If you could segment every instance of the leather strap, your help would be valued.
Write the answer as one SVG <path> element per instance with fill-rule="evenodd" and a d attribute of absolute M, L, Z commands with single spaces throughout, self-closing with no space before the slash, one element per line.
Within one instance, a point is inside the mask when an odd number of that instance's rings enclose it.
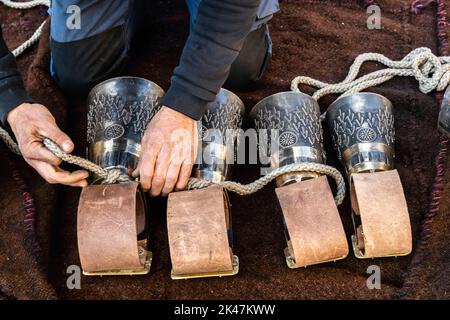
<path fill-rule="evenodd" d="M 213 186 L 203 189 L 171 193 L 168 198 L 167 221 L 170 252 L 172 263 L 172 271 L 174 275 L 185 275 L 206 274 L 233 270 L 233 256 L 228 237 L 229 221 L 228 203 L 224 189 L 220 186 Z"/>
<path fill-rule="evenodd" d="M 138 190 L 138 182 L 133 182 L 124 184 L 102 185 L 91 185 L 83 188 L 79 201 L 77 225 L 79 253 L 83 272 L 88 273 L 139 270 L 143 269 L 147 256 L 147 244 L 145 239 L 138 242 L 138 231 L 144 230 L 145 205 Z"/>
<path fill-rule="evenodd" d="M 317 178 L 303 181 L 281 187 L 275 190 L 281 206 L 288 235 L 288 247 L 289 255 L 293 258 L 292 267 L 288 261 L 288 265 L 293 268 L 301 267 L 345 258 L 348 254 L 348 245 L 343 226 L 330 188 L 326 177 L 322 176 Z"/>
<path fill-rule="evenodd" d="M 382 172 L 368 173 L 359 173 L 351 175 L 351 201 L 354 214 L 356 214 L 355 220 L 360 220 L 361 224 L 355 222 L 356 234 L 353 238 L 355 254 L 360 258 L 367 258 L 408 255 L 412 249 L 412 235 L 409 215 L 407 205 L 402 186 L 397 170 L 391 170 Z"/>

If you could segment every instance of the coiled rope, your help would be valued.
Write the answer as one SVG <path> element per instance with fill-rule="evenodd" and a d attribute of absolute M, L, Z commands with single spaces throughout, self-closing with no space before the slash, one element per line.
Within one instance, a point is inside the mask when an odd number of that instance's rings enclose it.
<path fill-rule="evenodd" d="M 400 61 L 394 61 L 379 53 L 365 53 L 358 56 L 350 67 L 348 75 L 342 82 L 331 84 L 314 79 L 309 77 L 301 76 L 294 78 L 291 83 L 291 90 L 295 92 L 300 92 L 299 85 L 304 84 L 318 89 L 312 96 L 316 101 L 327 95 L 341 93 L 340 97 L 356 93 L 361 91 L 381 84 L 397 76 L 414 76 L 419 83 L 419 87 L 420 91 L 426 94 L 434 90 L 441 91 L 445 90 L 450 82 L 450 56 L 439 57 L 433 54 L 429 48 L 421 47 L 412 51 Z M 378 62 L 388 67 L 357 78 L 361 68 L 364 63 L 369 61 Z"/>

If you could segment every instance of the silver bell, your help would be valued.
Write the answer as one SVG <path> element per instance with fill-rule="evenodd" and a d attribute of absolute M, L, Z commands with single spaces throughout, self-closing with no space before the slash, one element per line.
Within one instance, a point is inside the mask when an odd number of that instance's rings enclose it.
<path fill-rule="evenodd" d="M 104 81 L 93 88 L 88 97 L 88 159 L 106 169 L 117 168 L 130 175 L 137 165 L 141 148 L 141 140 L 149 122 L 160 108 L 159 102 L 164 93 L 163 89 L 156 84 L 146 79 L 133 77 L 119 77 Z M 98 177 L 94 177 L 92 182 L 96 183 L 100 182 Z"/>

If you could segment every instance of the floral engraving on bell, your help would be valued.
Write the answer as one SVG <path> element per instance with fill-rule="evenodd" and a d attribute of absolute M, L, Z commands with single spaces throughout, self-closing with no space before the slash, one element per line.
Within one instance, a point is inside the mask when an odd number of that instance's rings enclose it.
<path fill-rule="evenodd" d="M 286 148 L 296 144 L 298 139 L 297 135 L 294 133 L 290 131 L 285 131 L 287 132 L 283 132 L 279 137 L 279 143 L 282 148 Z"/>
<path fill-rule="evenodd" d="M 119 124 L 113 124 L 105 128 L 104 132 L 104 136 L 106 140 L 116 139 L 119 138 L 124 134 L 125 130 L 123 126 Z"/>
<path fill-rule="evenodd" d="M 376 132 L 372 128 L 366 127 L 361 127 L 357 129 L 356 136 L 358 141 L 361 142 L 374 142 L 377 136 Z"/>
<path fill-rule="evenodd" d="M 210 129 L 219 130 L 222 137 L 226 137 L 227 130 L 232 129 L 240 128 L 242 124 L 241 108 L 238 102 L 234 101 L 229 101 L 228 104 L 221 104 L 213 110 L 207 109 L 202 119 L 203 123 L 202 131 L 204 139 L 206 138 L 207 130 Z"/>
<path fill-rule="evenodd" d="M 281 110 L 274 106 L 268 106 L 259 110 L 258 110 L 255 121 L 255 128 L 259 130 L 262 129 L 271 129 L 280 130 L 281 132 L 279 139 L 280 144 L 284 147 L 281 143 L 283 134 L 286 133 L 285 137 L 292 141 L 295 137 L 295 142 L 289 145 L 289 146 L 297 143 L 299 137 L 309 144 L 312 145 L 318 144 L 322 145 L 323 138 L 322 134 L 322 130 L 318 120 L 319 116 L 318 112 L 313 104 L 309 102 L 305 102 L 294 110 Z M 298 135 L 294 133 L 298 131 Z"/>
<path fill-rule="evenodd" d="M 88 142 L 92 143 L 98 139 L 97 134 L 103 131 L 106 135 L 105 123 L 112 122 L 123 128 L 129 128 L 137 137 L 139 141 L 144 133 L 150 120 L 160 109 L 159 98 L 155 96 L 147 97 L 140 101 L 126 102 L 119 96 L 111 96 L 96 94 L 90 102 L 88 113 Z"/>
<path fill-rule="evenodd" d="M 335 118 L 332 123 L 332 135 L 334 143 L 340 159 L 344 150 L 352 146 L 355 142 L 355 137 L 358 142 L 373 142 L 377 140 L 389 144 L 387 145 L 393 144 L 395 139 L 394 122 L 394 117 L 392 113 L 386 110 L 380 110 L 377 112 L 356 112 L 352 110 L 345 110 L 339 109 Z"/>

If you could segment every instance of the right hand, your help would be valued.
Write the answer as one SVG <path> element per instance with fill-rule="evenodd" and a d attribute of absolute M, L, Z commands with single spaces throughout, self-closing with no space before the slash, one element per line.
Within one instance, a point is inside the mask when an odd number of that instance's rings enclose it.
<path fill-rule="evenodd" d="M 62 184 L 77 187 L 83 187 L 87 185 L 88 172 L 84 170 L 80 170 L 72 172 L 65 171 L 59 167 L 61 160 L 48 150 L 42 143 L 44 138 L 49 138 L 58 145 L 67 153 L 71 153 L 74 149 L 74 145 L 70 138 L 63 132 L 58 127 L 54 118 L 45 106 L 38 104 L 34 104 L 24 103 L 10 111 L 7 117 L 7 120 L 14 134 L 22 154 L 26 162 L 31 166 L 50 184 Z"/>

